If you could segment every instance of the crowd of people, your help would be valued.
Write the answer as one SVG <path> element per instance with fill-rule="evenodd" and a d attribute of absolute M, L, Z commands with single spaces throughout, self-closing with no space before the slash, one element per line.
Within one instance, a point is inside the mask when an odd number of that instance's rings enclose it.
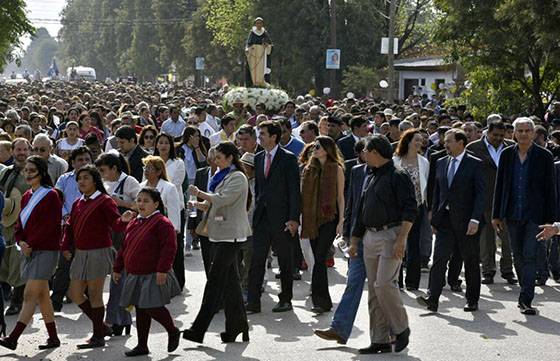
<path fill-rule="evenodd" d="M 225 89 L 213 91 L 160 84 L 114 84 L 62 82 L 38 83 L 0 87 L 0 201 L 2 228 L 0 279 L 0 333 L 5 336 L 4 301 L 9 301 L 5 315 L 20 315 L 9 335 L 0 339 L 0 345 L 14 351 L 38 304 L 49 336 L 40 349 L 60 347 L 54 315 L 71 301 L 92 321 L 93 335 L 78 348 L 104 347 L 106 337 L 130 334 L 134 305 L 138 343 L 126 356 L 148 355 L 148 339 L 152 318 L 164 326 L 168 334 L 168 352 L 174 351 L 182 338 L 201 344 L 214 315 L 223 308 L 226 321 L 221 341 L 249 340 L 248 314 L 260 313 L 266 271 L 277 257 L 281 289 L 272 312 L 291 312 L 294 283 L 306 269 L 311 275 L 311 311 L 320 315 L 333 309 L 327 273 L 338 247 L 349 262 L 346 288 L 327 330 L 314 330 L 317 337 L 347 343 L 367 280 L 371 344 L 359 353 L 400 352 L 408 346 L 410 329 L 401 291 L 418 292 L 423 273 L 429 272 L 426 296 L 418 295 L 417 303 L 436 313 L 443 288 L 448 284 L 453 292 L 463 292 L 461 271 L 466 281 L 465 312 L 477 312 L 481 284 L 493 284 L 499 268 L 501 278 L 510 285 L 520 284 L 518 306 L 523 315 L 537 314 L 532 304 L 535 286 L 544 286 L 550 277 L 560 283 L 558 204 L 560 140 L 560 102 L 553 105 L 545 118 L 491 114 L 485 119 L 475 119 L 464 106 L 447 106 L 442 99 L 412 96 L 394 105 L 378 99 L 324 99 L 298 95 L 276 111 L 261 103 L 252 107 L 237 98 L 228 110 L 221 105 Z M 166 306 L 189 284 L 184 265 L 199 249 L 207 278 L 201 307 L 191 327 L 180 332 Z M 102 295 L 109 275 L 109 301 L 104 304 Z M 498 244 L 501 248 L 499 264 L 496 260 Z"/>

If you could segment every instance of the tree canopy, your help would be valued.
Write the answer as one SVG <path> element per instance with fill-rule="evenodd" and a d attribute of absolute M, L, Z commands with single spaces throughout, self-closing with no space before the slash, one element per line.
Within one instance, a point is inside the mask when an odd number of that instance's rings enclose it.
<path fill-rule="evenodd" d="M 479 107 L 490 109 L 505 109 L 510 114 L 526 112 L 543 116 L 549 103 L 560 96 L 560 23 L 558 19 L 560 15 L 560 7 L 557 0 L 435 0 L 435 5 L 443 14 L 437 27 L 436 38 L 448 48 L 451 58 L 460 62 L 472 76 L 473 90 L 465 93 L 464 97 L 467 102 L 475 99 Z"/>
<path fill-rule="evenodd" d="M 272 84 L 297 92 L 306 92 L 311 89 L 321 89 L 328 84 L 328 74 L 325 68 L 325 50 L 329 48 L 330 16 L 329 0 L 286 0 L 280 1 L 252 0 L 71 0 L 63 11 L 61 36 L 63 65 L 77 64 L 95 67 L 99 78 L 112 77 L 134 73 L 139 79 L 154 80 L 157 75 L 175 69 L 181 79 L 197 74 L 194 65 L 194 59 L 199 56 L 206 57 L 204 74 L 216 82 L 222 79 L 232 84 L 243 84 L 245 64 L 244 46 L 255 17 L 263 17 L 274 46 L 272 57 Z M 341 71 L 337 72 L 337 83 L 342 80 L 343 70 L 350 66 L 366 67 L 372 70 L 385 65 L 385 57 L 379 53 L 380 38 L 386 35 L 388 27 L 386 14 L 388 10 L 384 0 L 335 0 L 337 8 L 337 47 L 341 49 Z M 394 0 L 399 2 L 399 28 L 396 33 L 403 37 L 402 50 L 416 48 L 428 32 L 418 24 L 430 22 L 426 10 L 432 0 Z"/>
<path fill-rule="evenodd" d="M 13 51 L 17 48 L 21 46 L 20 38 L 27 34 L 31 35 L 35 30 L 26 16 L 25 9 L 25 4 L 24 0 L 4 0 L 0 2 L 0 70 L 13 59 Z"/>

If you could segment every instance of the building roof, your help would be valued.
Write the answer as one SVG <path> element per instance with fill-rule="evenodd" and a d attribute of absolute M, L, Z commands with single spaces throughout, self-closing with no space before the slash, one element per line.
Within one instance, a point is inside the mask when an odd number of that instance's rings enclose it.
<path fill-rule="evenodd" d="M 404 59 L 396 60 L 394 64 L 395 69 L 400 71 L 407 70 L 451 70 L 455 69 L 456 65 L 455 63 L 450 63 L 441 57 L 428 57 L 426 58 Z"/>

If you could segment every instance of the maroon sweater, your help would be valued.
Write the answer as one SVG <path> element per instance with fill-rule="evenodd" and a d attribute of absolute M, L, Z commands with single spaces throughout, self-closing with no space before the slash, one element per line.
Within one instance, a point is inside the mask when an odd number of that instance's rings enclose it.
<path fill-rule="evenodd" d="M 128 274 L 148 274 L 157 272 L 166 273 L 172 268 L 177 248 L 176 234 L 173 225 L 170 220 L 160 213 L 157 213 L 146 219 L 141 219 L 137 218 L 130 222 L 126 229 L 126 235 L 122 246 L 118 252 L 113 268 L 114 272 L 121 273 L 124 268 Z"/>
<path fill-rule="evenodd" d="M 111 231 L 120 232 L 124 231 L 126 224 L 120 221 L 120 216 L 115 201 L 106 194 L 102 194 L 94 199 L 84 200 L 80 198 L 74 202 L 67 225 L 65 229 L 62 245 L 62 251 L 70 250 L 74 247 L 81 250 L 88 250 L 106 248 L 112 246 Z"/>
<path fill-rule="evenodd" d="M 59 250 L 61 237 L 61 224 L 62 202 L 57 191 L 52 188 L 43 199 L 36 205 L 28 219 L 24 229 L 19 216 L 15 228 L 15 238 L 17 242 L 23 241 L 27 242 L 34 251 L 39 250 Z M 30 189 L 23 194 L 21 201 L 21 209 L 23 210 L 30 200 L 32 196 L 32 190 Z"/>

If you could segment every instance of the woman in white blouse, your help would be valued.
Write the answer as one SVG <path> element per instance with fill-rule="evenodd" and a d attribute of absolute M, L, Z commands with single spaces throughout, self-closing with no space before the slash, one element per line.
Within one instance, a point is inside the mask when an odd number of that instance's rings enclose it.
<path fill-rule="evenodd" d="M 135 178 L 127 174 L 129 166 L 124 157 L 117 152 L 113 150 L 109 152 L 101 154 L 94 163 L 101 174 L 105 188 L 110 196 L 115 200 L 121 214 L 130 209 L 134 210 L 136 207 L 135 200 L 141 186 Z M 123 283 L 117 284 L 112 281 L 110 283 L 110 292 L 105 319 L 105 323 L 112 326 L 113 335 L 121 335 L 124 329 L 126 334 L 130 333 L 131 325 L 132 321 L 130 313 L 124 308 L 119 305 Z M 118 251 L 120 248 L 124 239 L 124 233 L 112 232 L 113 247 Z"/>
<path fill-rule="evenodd" d="M 192 246 L 192 237 L 185 237 L 185 227 L 186 223 L 185 210 L 185 202 L 183 189 L 183 185 L 186 175 L 185 162 L 177 157 L 173 140 L 171 136 L 162 133 L 157 136 L 155 140 L 155 144 L 154 155 L 161 157 L 165 163 L 167 173 L 169 182 L 174 184 L 179 195 L 181 207 L 180 217 L 181 221 L 180 232 L 177 241 L 177 252 L 174 264 L 175 273 L 181 287 L 184 285 L 184 261 L 185 251 L 189 256 Z"/>

